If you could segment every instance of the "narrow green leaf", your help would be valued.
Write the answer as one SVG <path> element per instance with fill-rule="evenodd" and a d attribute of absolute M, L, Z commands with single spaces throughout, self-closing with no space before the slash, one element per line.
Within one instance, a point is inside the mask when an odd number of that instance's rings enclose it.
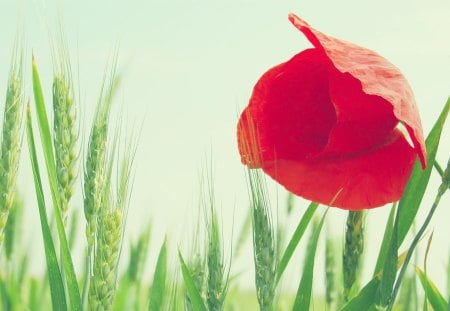
<path fill-rule="evenodd" d="M 50 286 L 53 310 L 67 310 L 67 306 L 62 277 L 60 272 L 55 249 L 50 229 L 47 218 L 45 203 L 41 179 L 39 169 L 33 132 L 32 125 L 30 108 L 28 103 L 26 117 L 27 135 L 30 157 L 34 180 L 38 204 L 41 227 L 43 237 L 46 260 Z"/>
<path fill-rule="evenodd" d="M 317 247 L 318 241 L 323 224 L 328 210 L 326 210 L 319 224 L 313 233 L 308 248 L 303 271 L 302 277 L 297 291 L 296 298 L 294 303 L 293 310 L 309 310 L 311 299 L 314 266 L 315 260 L 315 255 Z"/>
<path fill-rule="evenodd" d="M 434 167 L 435 169 L 441 177 L 442 178 L 444 174 L 444 171 L 441 165 L 436 161 L 434 163 Z"/>
<path fill-rule="evenodd" d="M 435 159 L 442 129 L 450 108 L 450 97 L 441 114 L 426 140 L 426 144 L 428 155 L 426 170 L 422 170 L 420 163 L 416 161 L 412 174 L 405 189 L 403 196 L 400 201 L 394 223 L 394 226 L 384 264 L 383 273 L 377 295 L 376 302 L 382 306 L 386 306 L 390 303 L 390 308 L 392 308 L 398 289 L 393 291 L 395 281 L 396 277 L 398 250 L 401 244 L 410 228 L 415 217 L 423 196 L 428 183 Z"/>
<path fill-rule="evenodd" d="M 392 291 L 391 297 L 387 311 L 392 310 L 397 295 L 401 285 L 402 279 L 405 274 L 408 265 L 414 251 L 422 236 L 429 224 L 439 203 L 441 195 L 447 190 L 447 186 L 444 187 L 445 183 L 442 183 L 438 190 L 438 193 L 428 214 L 424 222 L 415 236 L 408 249 L 405 260 L 399 274 Z M 429 154 L 427 170 L 431 170 L 427 174 L 423 174 L 424 178 L 413 179 L 413 183 L 416 182 L 422 186 L 416 191 L 423 190 L 424 191 L 429 179 L 433 163 L 434 163 L 437 150 L 439 143 L 441 132 L 450 109 L 450 97 L 449 97 L 445 106 L 434 126 L 427 138 L 426 143 Z M 403 218 L 401 217 L 402 207 L 408 210 L 411 206 L 402 204 L 403 198 L 400 202 L 396 220 L 399 219 L 399 225 Z M 419 204 L 421 199 L 423 196 L 423 192 L 418 194 L 418 203 L 411 199 L 406 201 L 412 204 Z M 412 223 L 412 219 L 411 222 L 407 222 L 407 228 L 404 232 L 404 237 Z M 397 249 L 401 244 L 401 242 L 397 241 Z M 409 197 L 414 197 L 414 194 L 408 193 Z M 411 178 L 406 188 L 412 183 Z M 405 212 L 406 217 L 409 217 L 407 212 Z M 414 176 L 414 170 L 413 172 L 413 178 Z"/>
<path fill-rule="evenodd" d="M 130 302 L 134 299 L 130 299 L 130 291 L 135 288 L 133 288 L 133 284 L 128 274 L 125 274 L 119 282 L 118 287 L 115 294 L 113 306 L 113 311 L 119 311 L 128 310 L 132 308 L 132 303 Z"/>
<path fill-rule="evenodd" d="M 446 301 L 435 285 L 425 274 L 419 267 L 415 268 L 417 274 L 426 293 L 429 301 L 435 311 L 446 311 L 447 309 L 447 303 Z"/>
<path fill-rule="evenodd" d="M 376 302 L 378 305 L 385 306 L 390 302 L 392 291 L 395 281 L 397 273 L 398 255 L 398 243 L 397 243 L 399 219 L 399 212 L 398 209 L 396 215 L 389 245 L 384 262 L 383 271 L 382 275 L 381 280 L 377 294 Z"/>
<path fill-rule="evenodd" d="M 149 306 L 149 311 L 157 311 L 163 309 L 163 304 L 167 286 L 166 282 L 167 266 L 167 252 L 166 239 L 161 247 L 157 261 L 153 281 L 151 286 Z"/>
<path fill-rule="evenodd" d="M 374 305 L 374 298 L 376 295 L 380 282 L 380 276 L 376 276 L 361 289 L 357 296 L 350 300 L 340 311 L 356 311 L 367 310 Z"/>
<path fill-rule="evenodd" d="M 447 296 L 450 296 L 450 253 L 449 253 L 447 265 L 447 276 L 446 274 L 447 278 Z M 449 302 L 450 304 L 450 300 L 449 298 Z"/>
<path fill-rule="evenodd" d="M 394 219 L 396 208 L 396 204 L 394 203 L 390 211 L 390 212 L 386 225 L 382 242 L 377 260 L 375 268 L 373 275 L 374 276 L 381 271 L 385 261 L 390 243 L 391 240 L 394 223 Z"/>
<path fill-rule="evenodd" d="M 293 234 L 289 243 L 281 258 L 276 274 L 276 283 L 278 283 L 292 256 L 303 235 L 317 208 L 319 204 L 312 201 L 309 206 L 300 221 L 296 229 Z"/>
<path fill-rule="evenodd" d="M 188 268 L 185 263 L 180 251 L 178 253 L 183 277 L 185 285 L 189 295 L 193 309 L 193 310 L 200 311 L 205 311 L 207 310 L 203 300 L 202 300 L 201 296 L 197 287 L 196 287 Z"/>
<path fill-rule="evenodd" d="M 49 124 L 46 112 L 44 99 L 38 70 L 33 56 L 32 65 L 32 78 L 34 95 L 42 146 L 49 180 L 55 217 L 60 244 L 63 264 L 66 277 L 68 293 L 69 294 L 71 310 L 78 311 L 82 311 L 82 306 L 80 293 L 70 252 L 65 231 L 59 206 L 58 191 L 58 187 L 55 161 L 53 152 L 52 141 Z"/>
<path fill-rule="evenodd" d="M 427 168 L 423 171 L 420 164 L 417 160 L 414 166 L 412 174 L 405 189 L 404 193 L 399 203 L 399 217 L 398 238 L 397 242 L 399 247 L 402 243 L 408 232 L 414 220 L 426 189 L 434 164 L 442 130 L 450 109 L 450 97 L 449 97 L 439 117 L 433 127 L 426 140 L 426 147 L 428 156 L 427 161 Z"/>

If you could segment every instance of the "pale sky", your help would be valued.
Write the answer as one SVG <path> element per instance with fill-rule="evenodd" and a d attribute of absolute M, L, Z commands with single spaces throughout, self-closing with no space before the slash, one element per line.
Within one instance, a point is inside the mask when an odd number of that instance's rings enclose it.
<path fill-rule="evenodd" d="M 119 45 L 119 68 L 123 74 L 123 83 L 116 102 L 116 110 L 123 111 L 129 127 L 143 125 L 136 160 L 136 173 L 125 241 L 136 237 L 151 218 L 153 226 L 149 267 L 153 270 L 156 252 L 167 232 L 173 252 L 179 244 L 184 252 L 188 253 L 196 224 L 200 174 L 206 160 L 212 158 L 217 205 L 223 220 L 225 244 L 230 246 L 233 218 L 237 234 L 248 207 L 245 173 L 239 159 L 235 138 L 235 131 L 238 114 L 247 103 L 253 86 L 263 72 L 311 45 L 287 20 L 288 13 L 293 11 L 321 31 L 377 51 L 401 69 L 414 90 L 426 136 L 450 94 L 450 1 L 395 2 L 386 0 L 369 3 L 354 0 L 348 1 L 237 1 L 61 1 L 0 1 L 0 44 L 0 96 L 4 97 L 12 46 L 18 28 L 23 30 L 26 53 L 26 96 L 32 97 L 29 67 L 32 50 L 35 55 L 49 101 L 52 69 L 49 32 L 56 33 L 59 15 L 62 20 L 74 67 L 79 69 L 79 78 L 74 76 L 81 93 L 80 104 L 85 123 L 90 123 L 90 115 L 98 97 L 101 81 L 108 59 Z M 434 229 L 434 240 L 429 258 L 429 276 L 444 290 L 443 270 L 450 250 L 448 223 L 450 216 L 450 196 L 447 192 L 429 229 Z M 367 264 L 371 273 L 389 206 L 370 212 L 367 221 Z M 26 219 L 31 229 L 28 238 L 39 229 L 26 147 L 18 187 L 26 197 L 27 207 Z M 334 208 L 329 214 L 331 230 L 338 236 L 343 235 L 346 212 Z M 450 154 L 450 123 L 446 124 L 437 158 L 444 165 Z M 439 179 L 435 172 L 419 215 L 426 215 L 438 187 Z M 252 262 L 243 260 L 233 265 L 234 272 L 246 270 L 241 280 L 244 285 L 252 285 Z M 293 217 L 286 222 L 287 230 L 292 231 L 308 203 L 299 199 Z M 286 192 L 269 181 L 275 211 L 276 205 L 283 206 Z M 296 288 L 300 275 L 298 266 L 293 263 L 292 274 L 292 288 Z M 33 234 L 36 241 L 32 249 L 43 257 L 40 234 Z M 317 271 L 321 275 L 322 253 L 318 250 Z M 75 205 L 82 208 L 79 192 Z M 302 259 L 305 245 L 301 243 L 299 252 Z M 316 287 L 321 290 L 319 275 Z M 80 230 L 80 243 L 85 233 Z"/>

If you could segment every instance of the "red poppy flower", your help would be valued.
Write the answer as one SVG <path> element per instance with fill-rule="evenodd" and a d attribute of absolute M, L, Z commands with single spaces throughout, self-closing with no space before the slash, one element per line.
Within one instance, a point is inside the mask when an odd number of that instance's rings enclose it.
<path fill-rule="evenodd" d="M 417 155 L 423 167 L 426 167 L 426 152 L 420 120 L 411 88 L 399 70 L 387 60 L 375 52 L 348 42 L 331 37 L 316 30 L 294 14 L 290 14 L 289 19 L 306 37 L 314 47 L 301 52 L 289 60 L 268 70 L 255 85 L 249 104 L 242 113 L 238 126 L 238 144 L 242 162 L 252 168 L 260 168 L 288 190 L 309 200 L 350 210 L 376 207 L 400 199 Z M 408 132 L 403 133 L 398 127 L 401 123 Z"/>

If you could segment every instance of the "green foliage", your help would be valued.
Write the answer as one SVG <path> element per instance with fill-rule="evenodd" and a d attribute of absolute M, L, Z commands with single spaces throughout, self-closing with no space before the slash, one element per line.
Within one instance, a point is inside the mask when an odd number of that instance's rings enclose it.
<path fill-rule="evenodd" d="M 35 182 L 36 193 L 38 204 L 41 227 L 44 241 L 44 246 L 49 277 L 52 300 L 52 305 L 54 310 L 67 310 L 66 300 L 62 276 L 61 276 L 56 254 L 55 248 L 47 218 L 44 195 L 42 185 L 36 151 L 32 126 L 30 107 L 28 105 L 27 110 L 27 135 L 34 180 Z"/>
<path fill-rule="evenodd" d="M 414 220 L 428 184 L 428 183 L 435 160 L 441 135 L 444 125 L 450 109 L 450 97 L 449 97 L 440 115 L 426 139 L 427 159 L 427 168 L 423 171 L 420 164 L 417 160 L 412 173 L 412 174 L 404 191 L 404 193 L 399 203 L 398 210 L 398 238 L 397 243 L 399 247 L 402 243 Z"/>
<path fill-rule="evenodd" d="M 278 266 L 276 276 L 277 284 L 280 279 L 290 260 L 296 248 L 308 226 L 308 225 L 312 218 L 315 212 L 318 207 L 318 203 L 311 202 L 300 221 L 285 250 Z"/>
<path fill-rule="evenodd" d="M 447 302 L 439 291 L 434 284 L 426 275 L 420 268 L 416 267 L 416 272 L 424 289 L 426 293 L 426 297 L 435 311 L 446 311 L 447 309 Z M 427 303 L 427 301 L 424 302 Z"/>
<path fill-rule="evenodd" d="M 188 268 L 186 265 L 181 253 L 181 252 L 178 253 L 182 274 L 187 291 L 189 295 L 193 310 L 204 311 L 208 310 L 207 309 L 204 303 L 199 290 L 196 285 Z"/>
<path fill-rule="evenodd" d="M 382 271 L 382 268 L 385 262 L 388 251 L 389 246 L 391 241 L 394 224 L 395 211 L 398 204 L 394 203 L 390 211 L 385 228 L 381 247 L 380 248 L 379 253 L 375 267 L 373 275 L 374 276 L 378 273 Z"/>
<path fill-rule="evenodd" d="M 307 254 L 304 265 L 302 277 L 299 285 L 294 303 L 293 310 L 309 310 L 312 294 L 313 275 L 314 269 L 315 257 L 318 241 L 323 224 L 326 216 L 327 210 L 322 217 L 321 221 L 313 226 L 313 233 L 309 242 L 307 249 Z"/>
<path fill-rule="evenodd" d="M 164 301 L 167 294 L 167 241 L 165 240 L 161 247 L 156 265 L 155 271 L 151 288 L 150 293 L 149 306 L 148 311 L 157 311 L 162 309 L 164 305 Z"/>
<path fill-rule="evenodd" d="M 38 122 L 41 138 L 41 143 L 44 155 L 50 187 L 58 234 L 61 249 L 62 261 L 64 268 L 70 302 L 71 310 L 82 310 L 80 293 L 67 240 L 60 209 L 59 206 L 60 202 L 58 192 L 58 188 L 56 167 L 49 124 L 47 116 L 43 93 L 38 71 L 35 61 L 33 56 L 32 65 L 32 75 L 34 95 Z M 31 113 L 28 113 L 30 119 L 29 122 L 31 127 Z M 29 131 L 28 134 L 31 135 L 33 131 Z M 37 180 L 35 178 L 35 185 Z"/>

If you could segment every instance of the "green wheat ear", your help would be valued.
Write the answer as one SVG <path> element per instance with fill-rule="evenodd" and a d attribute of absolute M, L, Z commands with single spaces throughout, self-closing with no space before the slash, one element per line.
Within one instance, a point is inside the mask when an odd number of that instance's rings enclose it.
<path fill-rule="evenodd" d="M 213 207 L 211 209 L 211 218 L 208 224 L 209 233 L 208 231 L 207 257 L 206 255 L 208 272 L 207 283 L 207 291 L 206 295 L 208 308 L 211 310 L 222 310 L 223 308 L 224 295 L 226 287 L 223 283 L 224 271 L 224 267 L 222 254 L 222 250 L 218 220 L 217 215 Z"/>
<path fill-rule="evenodd" d="M 23 107 L 23 85 L 22 62 L 22 55 L 18 47 L 16 46 L 13 58 L 13 63 L 10 71 L 7 88 L 4 112 L 0 154 L 0 247 L 4 239 L 4 231 L 12 204 L 15 190 L 15 185 L 19 162 L 21 143 L 21 135 Z"/>
<path fill-rule="evenodd" d="M 261 310 L 274 310 L 274 303 L 276 284 L 277 258 L 276 250 L 275 233 L 272 221 L 269 202 L 265 185 L 264 179 L 260 171 L 256 170 L 249 170 L 249 186 L 251 199 L 253 226 L 253 241 L 255 269 L 255 281 L 259 305 Z"/>
<path fill-rule="evenodd" d="M 343 257 L 343 271 L 344 293 L 343 291 L 344 301 L 348 301 L 357 286 L 358 277 L 361 270 L 362 260 L 361 262 L 364 246 L 364 225 L 365 211 L 349 211 L 349 212 L 346 224 L 345 243 Z"/>
<path fill-rule="evenodd" d="M 94 267 L 89 293 L 89 306 L 91 310 L 112 310 L 112 305 L 114 298 L 116 283 L 117 268 L 123 228 L 123 215 L 120 209 L 113 210 L 100 213 L 99 217 L 97 242 L 95 254 Z"/>
<path fill-rule="evenodd" d="M 89 249 L 93 250 L 97 228 L 97 218 L 102 202 L 105 180 L 105 176 L 107 168 L 107 153 L 108 125 L 111 105 L 114 94 L 118 84 L 118 80 L 115 74 L 115 67 L 114 65 L 108 87 L 105 90 L 105 85 L 103 85 L 95 116 L 94 122 L 90 134 L 88 145 L 87 155 L 84 172 L 84 212 L 87 223 L 86 233 Z"/>
<path fill-rule="evenodd" d="M 119 260 L 124 226 L 128 205 L 128 200 L 130 192 L 131 161 L 126 158 L 123 162 L 120 173 L 118 189 L 115 203 L 110 201 L 112 197 L 111 184 L 111 175 L 114 157 L 110 156 L 102 202 L 98 215 L 98 227 L 96 237 L 93 271 L 91 278 L 91 284 L 89 290 L 89 306 L 91 310 L 112 310 L 116 289 L 118 264 Z"/>
<path fill-rule="evenodd" d="M 70 71 L 62 69 L 54 76 L 53 85 L 54 134 L 53 138 L 54 144 L 58 186 L 60 198 L 60 203 L 61 213 L 66 226 L 69 203 L 73 193 L 73 186 L 76 176 L 76 172 L 75 168 L 78 155 L 76 148 L 76 144 L 77 140 L 76 111 L 70 75 Z"/>

